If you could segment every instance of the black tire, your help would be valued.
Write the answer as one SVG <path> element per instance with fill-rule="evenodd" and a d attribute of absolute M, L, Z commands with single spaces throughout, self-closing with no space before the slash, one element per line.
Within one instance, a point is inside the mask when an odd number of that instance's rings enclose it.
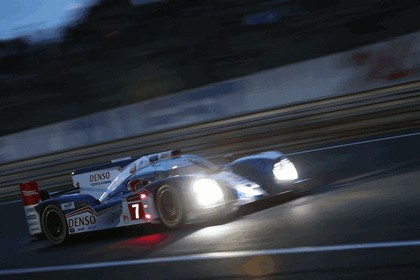
<path fill-rule="evenodd" d="M 45 235 L 48 240 L 55 245 L 59 245 L 65 243 L 68 238 L 68 227 L 67 222 L 61 210 L 55 205 L 49 205 L 45 207 L 45 208 L 42 214 L 42 228 Z"/>
<path fill-rule="evenodd" d="M 162 224 L 168 228 L 172 229 L 181 227 L 184 224 L 185 210 L 181 197 L 179 193 L 176 189 L 169 185 L 164 185 L 157 190 L 156 199 L 156 203 L 157 209 L 159 213 Z"/>

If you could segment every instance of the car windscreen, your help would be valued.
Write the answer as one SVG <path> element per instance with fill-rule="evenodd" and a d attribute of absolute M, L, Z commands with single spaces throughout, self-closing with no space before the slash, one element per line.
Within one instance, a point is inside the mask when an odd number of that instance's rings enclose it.
<path fill-rule="evenodd" d="M 197 174 L 211 174 L 215 172 L 216 166 L 210 162 L 201 158 L 192 156 L 190 157 L 186 157 L 179 159 L 181 160 L 171 162 L 169 168 L 167 168 L 170 176 Z"/>
<path fill-rule="evenodd" d="M 147 171 L 150 172 L 155 168 L 152 166 L 148 165 L 144 165 L 144 167 L 140 169 L 138 162 L 140 160 L 136 160 L 136 161 L 131 164 L 130 164 L 124 168 L 121 172 L 113 181 L 108 187 L 106 191 L 103 193 L 99 199 L 100 201 L 104 201 L 109 195 L 116 191 L 118 192 L 118 188 L 122 186 L 122 185 L 125 181 L 127 179 L 132 175 L 136 173 L 136 175 L 139 171 L 143 172 Z M 138 170 L 136 169 L 139 168 Z"/>

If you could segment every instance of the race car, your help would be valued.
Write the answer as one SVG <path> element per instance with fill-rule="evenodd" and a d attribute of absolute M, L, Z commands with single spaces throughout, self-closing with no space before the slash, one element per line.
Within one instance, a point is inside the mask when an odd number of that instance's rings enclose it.
<path fill-rule="evenodd" d="M 21 183 L 21 191 L 30 232 L 33 237 L 45 236 L 50 242 L 56 245 L 64 243 L 74 234 L 120 227 L 150 223 L 160 223 L 170 229 L 177 228 L 185 224 L 189 224 L 225 216 L 235 212 L 242 205 L 268 197 L 286 192 L 299 190 L 300 180 L 295 166 L 284 154 L 274 151 L 265 152 L 232 160 L 225 165 L 217 166 L 199 156 L 181 153 L 176 150 L 142 156 L 136 160 L 125 159 L 107 164 L 83 169 L 73 173 L 74 188 L 56 193 L 39 192 L 36 181 Z"/>

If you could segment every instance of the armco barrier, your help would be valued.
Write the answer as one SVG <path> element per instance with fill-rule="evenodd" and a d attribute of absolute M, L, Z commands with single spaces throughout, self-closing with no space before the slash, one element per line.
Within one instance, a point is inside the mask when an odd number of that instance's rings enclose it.
<path fill-rule="evenodd" d="M 106 143 L 9 163 L 0 165 L 0 196 L 4 198 L 18 195 L 18 184 L 24 181 L 37 180 L 41 189 L 58 189 L 71 184 L 70 174 L 74 169 L 104 162 L 113 159 L 129 156 L 136 157 L 143 154 L 178 148 L 187 153 L 195 153 L 217 161 L 226 153 L 234 153 L 241 155 L 272 149 L 280 150 L 287 153 L 324 145 L 332 142 L 347 141 L 363 137 L 416 129 L 420 129 L 420 81 L 407 84 L 331 98 L 322 99 L 310 102 L 268 110 L 221 120 L 182 127 Z"/>

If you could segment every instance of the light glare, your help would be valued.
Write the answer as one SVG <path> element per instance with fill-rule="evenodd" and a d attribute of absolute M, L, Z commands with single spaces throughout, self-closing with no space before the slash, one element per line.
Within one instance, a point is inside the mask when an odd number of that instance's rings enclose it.
<path fill-rule="evenodd" d="M 291 161 L 286 158 L 278 162 L 274 165 L 273 172 L 275 176 L 276 179 L 282 181 L 289 181 L 298 179 L 298 174 L 296 169 L 294 165 Z"/>
<path fill-rule="evenodd" d="M 196 181 L 193 185 L 193 189 L 196 196 L 197 201 L 199 205 L 205 207 L 214 205 L 220 202 L 223 198 L 223 194 L 220 188 L 220 187 L 216 181 L 212 179 L 203 178 Z"/>

